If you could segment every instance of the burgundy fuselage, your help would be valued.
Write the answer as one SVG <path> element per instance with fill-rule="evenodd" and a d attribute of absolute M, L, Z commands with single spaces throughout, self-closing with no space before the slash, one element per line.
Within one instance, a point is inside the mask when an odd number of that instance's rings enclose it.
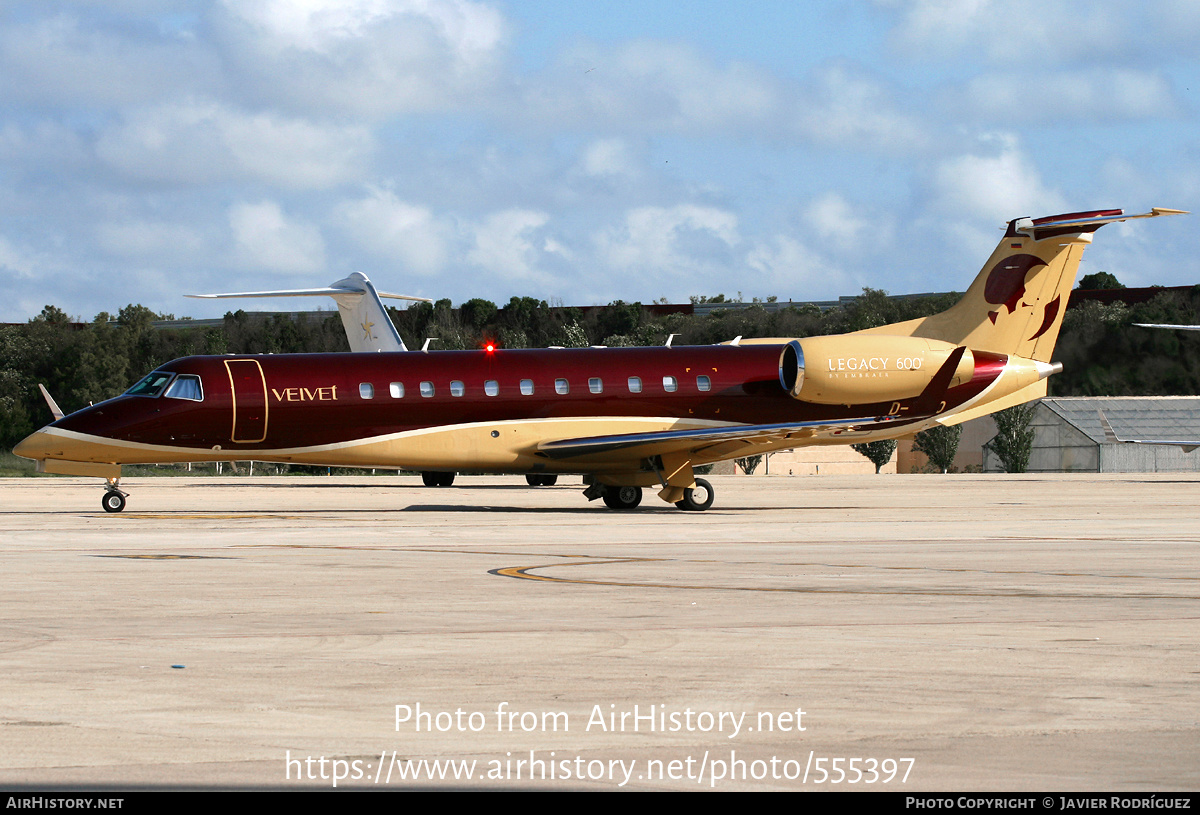
<path fill-rule="evenodd" d="M 193 356 L 172 361 L 156 370 L 198 376 L 203 384 L 203 400 L 125 395 L 73 413 L 52 426 L 126 442 L 200 449 L 274 450 L 334 444 L 420 429 L 464 424 L 579 417 L 649 417 L 753 425 L 883 415 L 896 404 L 818 405 L 793 398 L 780 380 L 781 345 L 699 346 L 611 349 L 571 349 L 241 356 Z M 947 409 L 978 396 L 1002 371 L 1005 357 L 977 353 L 975 376 L 946 393 Z M 631 377 L 640 382 L 640 392 L 630 386 Z"/>

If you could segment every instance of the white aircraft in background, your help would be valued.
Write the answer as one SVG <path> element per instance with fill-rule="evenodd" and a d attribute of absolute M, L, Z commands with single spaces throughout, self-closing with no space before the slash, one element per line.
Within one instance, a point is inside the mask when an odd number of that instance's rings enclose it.
<path fill-rule="evenodd" d="M 1142 439 L 1123 439 L 1117 436 L 1103 411 L 1097 410 L 1105 435 L 1106 442 L 1115 443 L 1140 444 L 1166 446 L 1179 446 L 1186 454 L 1200 448 L 1200 440 L 1164 440 Z"/>

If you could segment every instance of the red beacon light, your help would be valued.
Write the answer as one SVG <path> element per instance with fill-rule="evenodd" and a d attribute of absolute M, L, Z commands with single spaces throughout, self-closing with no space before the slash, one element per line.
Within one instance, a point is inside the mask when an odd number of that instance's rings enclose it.
<path fill-rule="evenodd" d="M 494 343 L 489 342 L 484 345 L 484 349 L 486 353 L 490 355 L 490 354 L 494 353 L 496 347 Z"/>

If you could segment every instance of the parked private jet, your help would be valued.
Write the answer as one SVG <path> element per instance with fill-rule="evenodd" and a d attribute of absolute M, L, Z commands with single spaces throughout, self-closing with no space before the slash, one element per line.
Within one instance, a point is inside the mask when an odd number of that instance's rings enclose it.
<path fill-rule="evenodd" d="M 122 464 L 245 460 L 338 466 L 400 468 L 448 474 L 461 469 L 532 476 L 572 473 L 591 476 L 584 495 L 617 510 L 638 507 L 644 487 L 657 487 L 660 498 L 685 510 L 707 510 L 713 502 L 712 486 L 693 472 L 701 464 L 806 445 L 855 443 L 909 435 L 937 424 L 954 424 L 1046 395 L 1046 377 L 1062 369 L 1050 360 L 1081 256 L 1096 230 L 1107 223 L 1182 213 L 1158 208 L 1133 216 L 1113 209 L 1014 220 L 960 303 L 937 315 L 842 335 L 748 340 L 715 346 L 418 352 L 186 357 L 162 365 L 120 396 L 61 417 L 19 443 L 16 454 L 36 461 L 40 472 L 99 476 L 108 480 L 101 506 L 110 513 L 124 509 L 127 494 L 118 487 Z"/>

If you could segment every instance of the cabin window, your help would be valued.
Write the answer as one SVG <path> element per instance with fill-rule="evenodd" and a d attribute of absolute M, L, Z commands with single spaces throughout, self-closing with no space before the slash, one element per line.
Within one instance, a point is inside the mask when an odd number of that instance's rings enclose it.
<path fill-rule="evenodd" d="M 360 397 L 365 400 L 373 399 L 374 393 L 374 389 L 372 383 L 360 383 L 359 387 Z"/>
<path fill-rule="evenodd" d="M 672 376 L 664 376 L 662 380 L 664 390 L 667 392 L 675 392 L 677 389 L 677 379 Z"/>
<path fill-rule="evenodd" d="M 642 381 L 640 377 L 632 376 L 628 378 L 628 389 L 630 393 L 642 393 Z"/>
<path fill-rule="evenodd" d="M 397 399 L 404 397 L 404 387 L 403 383 L 397 382 L 392 382 L 389 386 L 389 392 L 391 397 Z"/>
<path fill-rule="evenodd" d="M 555 390 L 557 394 L 564 395 L 569 393 L 569 386 L 568 381 L 564 378 L 559 378 L 555 380 Z"/>
<path fill-rule="evenodd" d="M 433 383 L 429 381 L 424 381 L 420 383 L 420 393 L 422 397 L 434 397 L 435 391 Z"/>
<path fill-rule="evenodd" d="M 460 397 L 464 395 L 465 391 L 465 387 L 462 381 L 454 380 L 450 382 L 450 392 L 453 397 Z"/>
<path fill-rule="evenodd" d="M 520 382 L 520 391 L 522 395 L 532 395 L 534 392 L 534 385 L 532 380 L 528 379 L 522 379 Z"/>
<path fill-rule="evenodd" d="M 487 396 L 497 396 L 499 392 L 498 382 L 495 380 L 487 380 L 484 384 L 484 391 Z"/>
<path fill-rule="evenodd" d="M 162 391 L 173 375 L 168 372 L 152 372 L 137 383 L 126 392 L 126 395 L 131 395 L 157 397 Z"/>
<path fill-rule="evenodd" d="M 705 392 L 711 389 L 710 377 L 703 375 L 697 376 L 697 389 Z"/>
<path fill-rule="evenodd" d="M 170 398 L 184 399 L 195 401 L 203 401 L 202 387 L 200 377 L 193 375 L 179 375 L 171 384 L 164 395 Z"/>
<path fill-rule="evenodd" d="M 589 389 L 591 393 L 596 394 L 602 393 L 603 387 L 602 379 L 598 377 L 593 377 L 588 379 L 589 385 Z"/>

